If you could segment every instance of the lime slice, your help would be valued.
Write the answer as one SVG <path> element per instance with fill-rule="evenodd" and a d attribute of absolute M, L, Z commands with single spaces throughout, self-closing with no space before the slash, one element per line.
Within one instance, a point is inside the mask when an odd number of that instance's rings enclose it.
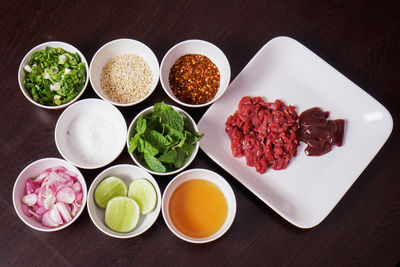
<path fill-rule="evenodd" d="M 105 179 L 99 184 L 95 190 L 94 194 L 94 198 L 97 205 L 102 208 L 106 208 L 107 204 L 109 201 L 111 199 L 118 196 L 127 196 L 127 187 L 123 180 L 120 178 L 113 176 L 112 176 Z"/>
<path fill-rule="evenodd" d="M 157 202 L 157 196 L 156 191 L 154 187 L 151 182 L 150 183 L 147 179 L 141 178 L 133 180 L 129 186 L 128 197 L 132 198 L 133 199 L 139 204 L 140 208 L 141 214 L 147 214 L 151 212 L 155 207 Z"/>
<path fill-rule="evenodd" d="M 109 201 L 108 201 L 105 212 L 105 224 L 112 230 L 123 233 L 132 231 L 136 226 L 139 220 L 140 214 L 140 208 L 137 202 L 130 198 L 122 196 L 118 196 L 120 197 L 115 197 Z"/>

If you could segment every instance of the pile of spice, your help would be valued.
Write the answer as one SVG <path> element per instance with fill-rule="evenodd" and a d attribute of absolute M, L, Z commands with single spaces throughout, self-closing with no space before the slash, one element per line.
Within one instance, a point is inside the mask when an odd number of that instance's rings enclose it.
<path fill-rule="evenodd" d="M 177 98 L 181 101 L 190 104 L 203 104 L 209 102 L 215 97 L 220 85 L 220 74 L 216 65 L 206 56 L 198 54 L 188 54 L 179 58 L 171 68 L 169 76 L 169 83 L 172 91 Z"/>
<path fill-rule="evenodd" d="M 112 100 L 119 103 L 131 103 L 139 100 L 145 97 L 149 93 L 152 82 L 152 71 L 146 62 L 142 57 L 132 54 L 123 54 L 113 58 L 113 59 L 109 61 L 103 69 L 101 75 L 101 86 L 105 94 Z"/>

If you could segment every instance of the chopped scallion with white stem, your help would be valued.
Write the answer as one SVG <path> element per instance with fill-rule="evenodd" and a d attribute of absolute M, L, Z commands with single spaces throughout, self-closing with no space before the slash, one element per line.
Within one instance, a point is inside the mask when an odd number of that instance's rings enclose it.
<path fill-rule="evenodd" d="M 31 73 L 32 71 L 31 67 L 29 65 L 25 65 L 24 68 L 27 72 Z"/>
<path fill-rule="evenodd" d="M 56 48 L 46 47 L 44 50 L 36 51 L 32 54 L 32 58 L 28 65 L 24 66 L 25 75 L 24 84 L 25 87 L 35 101 L 41 104 L 50 106 L 61 105 L 71 101 L 81 92 L 86 81 L 87 69 L 77 53 L 71 53 L 61 48 Z"/>
<path fill-rule="evenodd" d="M 66 56 L 65 55 L 61 55 L 59 56 L 59 60 L 58 64 L 62 64 L 61 65 L 65 63 L 66 59 Z"/>

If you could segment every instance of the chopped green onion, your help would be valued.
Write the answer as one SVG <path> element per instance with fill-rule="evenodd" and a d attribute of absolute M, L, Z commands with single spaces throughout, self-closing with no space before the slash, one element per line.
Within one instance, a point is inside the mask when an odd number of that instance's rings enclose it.
<path fill-rule="evenodd" d="M 86 68 L 84 64 L 77 53 L 71 53 L 60 48 L 45 47 L 45 49 L 33 53 L 31 60 L 24 68 L 25 74 L 24 85 L 34 100 L 40 104 L 52 106 L 64 104 L 74 99 L 82 90 L 86 81 Z"/>

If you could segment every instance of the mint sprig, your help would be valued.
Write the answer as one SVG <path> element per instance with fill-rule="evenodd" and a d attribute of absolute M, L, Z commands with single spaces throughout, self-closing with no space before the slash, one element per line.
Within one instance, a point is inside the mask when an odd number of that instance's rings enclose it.
<path fill-rule="evenodd" d="M 174 110 L 168 105 L 163 102 L 154 104 L 153 113 L 144 116 L 140 116 L 136 123 L 134 135 L 130 138 L 128 152 L 136 154 L 141 162 L 151 170 L 162 173 L 172 171 L 181 168 L 187 162 L 194 150 L 196 143 L 201 139 L 203 135 L 196 132 L 191 128 L 188 118 L 185 115 Z"/>

